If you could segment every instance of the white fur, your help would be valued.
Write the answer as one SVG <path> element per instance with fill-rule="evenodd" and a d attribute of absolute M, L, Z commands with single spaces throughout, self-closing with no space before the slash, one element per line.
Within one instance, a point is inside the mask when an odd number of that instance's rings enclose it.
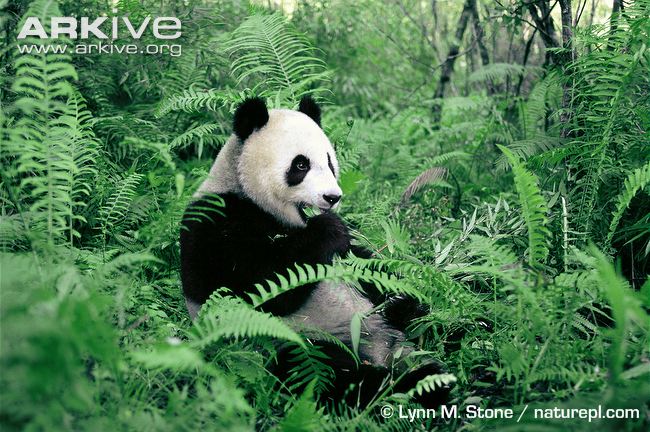
<path fill-rule="evenodd" d="M 331 208 L 322 195 L 342 195 L 337 182 L 339 168 L 334 149 L 321 128 L 310 118 L 301 112 L 289 110 L 270 110 L 268 123 L 258 131 L 253 132 L 243 144 L 235 135 L 231 136 L 220 152 L 206 179 L 195 194 L 197 198 L 207 193 L 222 193 L 231 192 L 244 194 L 266 211 L 288 226 L 300 227 L 305 225 L 297 209 L 298 202 L 321 208 Z M 387 365 L 391 363 L 393 350 L 405 339 L 401 333 L 391 328 L 376 314 L 371 314 L 373 304 L 348 284 L 321 282 L 301 308 L 284 319 L 297 326 L 305 325 L 317 327 L 330 333 L 351 346 L 350 322 L 355 313 L 367 314 L 362 331 L 362 338 L 364 342 L 360 348 L 360 357 L 377 365 Z M 310 170 L 300 184 L 290 187 L 285 180 L 293 158 L 301 154 L 310 160 Z M 201 306 L 187 299 L 188 310 L 193 319 Z M 328 165 L 328 153 L 334 169 L 334 175 Z"/>
<path fill-rule="evenodd" d="M 238 160 L 242 149 L 242 145 L 236 136 L 232 135 L 221 150 L 211 168 L 208 176 L 194 195 L 195 198 L 199 198 L 204 195 L 210 193 L 225 193 L 230 192 L 239 193 L 241 190 L 236 169 Z"/>
<path fill-rule="evenodd" d="M 392 356 L 398 346 L 405 341 L 403 334 L 387 325 L 377 313 L 371 313 L 374 307 L 370 301 L 364 297 L 353 287 L 344 283 L 320 282 L 309 298 L 296 312 L 284 318 L 290 323 L 299 328 L 307 326 L 307 335 L 309 327 L 315 327 L 325 331 L 336 337 L 348 346 L 352 346 L 351 328 L 350 324 L 354 315 L 358 313 L 365 316 L 361 330 L 361 343 L 359 349 L 359 356 L 374 365 L 389 366 L 393 360 Z"/>
<path fill-rule="evenodd" d="M 187 297 L 185 297 L 186 302 L 186 306 L 188 310 L 188 312 L 192 320 L 194 320 L 198 314 L 200 310 L 202 305 L 198 303 L 195 302 Z"/>
<path fill-rule="evenodd" d="M 288 226 L 303 227 L 304 223 L 296 206 L 300 203 L 325 209 L 331 208 L 322 195 L 341 195 L 342 192 L 337 182 L 339 167 L 333 147 L 321 128 L 308 116 L 298 111 L 278 109 L 269 111 L 269 120 L 265 126 L 251 134 L 243 144 L 233 134 L 220 152 L 208 176 L 195 195 L 197 198 L 207 193 L 242 192 L 263 209 Z M 286 174 L 294 157 L 301 154 L 310 159 L 310 169 L 303 181 L 295 186 L 287 186 Z M 328 168 L 328 153 L 334 169 L 335 174 Z"/>

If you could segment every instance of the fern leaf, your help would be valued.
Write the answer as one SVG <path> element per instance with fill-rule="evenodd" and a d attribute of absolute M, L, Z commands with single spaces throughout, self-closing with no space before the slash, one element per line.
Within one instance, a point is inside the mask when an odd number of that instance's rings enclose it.
<path fill-rule="evenodd" d="M 435 374 L 433 375 L 429 375 L 422 379 L 417 382 L 416 386 L 412 389 L 408 391 L 408 395 L 412 397 L 416 394 L 421 395 L 424 393 L 432 392 L 437 389 L 445 387 L 454 383 L 458 380 L 454 375 L 450 374 Z"/>
<path fill-rule="evenodd" d="M 289 390 L 295 391 L 307 384 L 314 383 L 314 389 L 316 394 L 321 394 L 329 388 L 330 388 L 335 378 L 335 370 L 325 362 L 330 358 L 317 346 L 307 344 L 303 347 L 297 347 L 288 353 L 292 356 L 290 361 L 295 365 L 289 370 L 288 385 Z"/>
<path fill-rule="evenodd" d="M 344 283 L 352 283 L 358 281 L 371 283 L 381 292 L 388 292 L 411 295 L 416 298 L 424 300 L 423 294 L 408 287 L 393 276 L 377 271 L 339 264 L 340 265 L 325 265 L 319 264 L 315 267 L 308 265 L 301 265 L 295 264 L 296 274 L 292 270 L 289 274 L 291 281 L 281 274 L 276 274 L 278 282 L 267 280 L 265 284 L 255 284 L 258 294 L 248 294 L 254 307 L 258 306 L 273 299 L 282 294 L 303 285 L 325 281 L 334 281 Z"/>
<path fill-rule="evenodd" d="M 616 200 L 617 202 L 615 211 L 613 213 L 613 217 L 609 227 L 609 230 L 606 242 L 609 246 L 611 242 L 621 218 L 632 200 L 639 191 L 647 187 L 650 183 L 650 160 L 645 165 L 631 172 L 625 180 L 624 183 L 624 189 L 618 196 Z"/>
<path fill-rule="evenodd" d="M 324 407 L 318 408 L 317 404 L 314 399 L 314 390 L 315 384 L 313 382 L 308 385 L 298 401 L 290 408 L 286 415 L 278 425 L 275 430 L 278 432 L 310 432 L 316 430 L 322 430 L 324 419 Z"/>
<path fill-rule="evenodd" d="M 202 307 L 198 319 L 195 323 L 192 331 L 194 344 L 203 347 L 223 338 L 250 338 L 264 336 L 291 341 L 305 349 L 305 343 L 300 336 L 278 317 L 255 310 L 238 299 L 230 297 L 221 297 L 219 293 L 214 293 L 208 301 Z"/>
<path fill-rule="evenodd" d="M 204 141 L 212 144 L 217 139 L 212 133 L 221 128 L 220 125 L 213 123 L 206 123 L 188 130 L 174 139 L 170 144 L 170 149 L 174 149 L 178 147 L 185 147 L 190 143 L 198 140 L 201 145 Z"/>
<path fill-rule="evenodd" d="M 69 55 L 33 51 L 16 56 L 14 63 L 15 75 L 12 88 L 16 98 L 13 105 L 16 115 L 11 128 L 7 131 L 9 140 L 3 147 L 3 155 L 9 156 L 9 170 L 18 180 L 17 195 L 24 201 L 31 214 L 31 227 L 47 233 L 48 242 L 53 243 L 67 237 L 70 242 L 79 235 L 73 224 L 84 219 L 78 212 L 83 205 L 82 196 L 89 194 L 87 174 L 92 174 L 93 142 L 88 142 L 87 150 L 81 141 L 92 138 L 86 125 L 89 118 L 71 84 L 78 77 Z M 56 2 L 44 1 L 33 1 L 20 24 L 29 16 L 39 17 L 49 31 L 49 17 L 61 15 Z M 28 38 L 20 42 L 26 44 L 42 42 L 35 38 Z"/>
<path fill-rule="evenodd" d="M 288 99 L 295 100 L 307 92 L 310 88 L 325 81 L 328 75 L 324 62 L 314 55 L 314 50 L 303 35 L 297 32 L 281 14 L 276 13 L 271 15 L 254 15 L 245 20 L 233 33 L 232 38 L 226 46 L 226 51 L 233 57 L 232 72 L 239 84 L 251 77 L 259 77 L 264 89 L 277 94 L 285 92 Z"/>
<path fill-rule="evenodd" d="M 215 111 L 224 106 L 229 99 L 229 94 L 213 89 L 205 91 L 190 90 L 186 90 L 180 94 L 172 96 L 162 102 L 156 111 L 155 115 L 159 118 L 164 116 L 172 111 L 197 112 L 204 109 Z"/>
<path fill-rule="evenodd" d="M 496 84 L 502 83 L 508 78 L 515 78 L 525 73 L 526 68 L 518 64 L 502 63 L 491 63 L 482 67 L 470 74 L 469 78 L 469 82 L 475 83 L 480 82 L 490 82 Z"/>
<path fill-rule="evenodd" d="M 522 213 L 527 226 L 529 243 L 528 241 L 529 263 L 532 266 L 537 266 L 545 260 L 548 254 L 548 245 L 550 233 L 545 225 L 547 221 L 546 216 L 548 209 L 545 201 L 541 194 L 538 184 L 538 180 L 536 176 L 525 169 L 523 165 L 517 157 L 506 147 L 500 145 L 498 146 L 508 159 L 511 165 L 514 176 L 515 186 L 519 196 L 519 200 L 522 207 Z"/>
<path fill-rule="evenodd" d="M 99 210 L 100 221 L 99 222 L 104 237 L 109 230 L 113 232 L 119 232 L 118 230 L 127 218 L 131 203 L 136 195 L 136 190 L 140 182 L 144 176 L 141 174 L 133 173 L 124 179 L 116 186 L 116 190 L 112 193 L 103 206 Z"/>

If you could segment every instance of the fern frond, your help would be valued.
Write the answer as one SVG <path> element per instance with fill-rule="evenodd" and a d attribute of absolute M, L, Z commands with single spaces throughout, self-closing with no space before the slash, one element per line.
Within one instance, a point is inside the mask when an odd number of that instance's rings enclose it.
<path fill-rule="evenodd" d="M 617 197 L 616 209 L 613 213 L 613 217 L 609 227 L 609 230 L 606 242 L 609 246 L 611 242 L 621 218 L 632 200 L 640 190 L 645 189 L 650 183 L 650 160 L 645 165 L 631 172 L 625 180 L 624 183 L 624 189 Z"/>
<path fill-rule="evenodd" d="M 213 293 L 209 300 L 202 307 L 200 313 L 192 329 L 192 336 L 193 344 L 201 347 L 206 346 L 221 339 L 232 338 L 250 338 L 264 336 L 294 342 L 304 350 L 305 344 L 302 338 L 288 325 L 279 318 L 272 315 L 255 310 L 249 305 L 239 299 L 231 297 L 223 297 L 218 293 Z"/>
<path fill-rule="evenodd" d="M 424 393 L 432 392 L 440 388 L 451 385 L 457 381 L 457 379 L 454 375 L 450 374 L 435 374 L 433 375 L 429 375 L 422 379 L 417 382 L 416 386 L 412 389 L 408 391 L 408 395 L 412 397 L 416 395 L 421 395 Z"/>
<path fill-rule="evenodd" d="M 620 168 L 616 162 L 620 149 L 631 149 L 636 144 L 642 153 L 647 147 L 647 138 L 643 132 L 638 131 L 638 125 L 645 121 L 642 114 L 646 109 L 638 102 L 647 98 L 647 89 L 650 82 L 647 71 L 648 58 L 640 53 L 648 38 L 647 27 L 647 4 L 638 9 L 646 11 L 638 15 L 626 14 L 630 27 L 637 26 L 637 31 L 616 31 L 608 34 L 608 41 L 615 49 L 597 49 L 577 58 L 570 68 L 570 78 L 575 84 L 573 105 L 579 107 L 576 111 L 574 125 L 576 138 L 572 143 L 578 150 L 568 163 L 577 180 L 571 191 L 577 229 L 581 233 L 582 241 L 595 234 L 599 240 L 606 238 L 606 232 L 594 232 L 594 224 L 600 218 L 596 216 L 596 210 L 600 205 L 604 206 L 611 196 L 610 188 L 603 190 L 608 177 L 620 174 Z"/>
<path fill-rule="evenodd" d="M 314 399 L 315 383 L 309 383 L 300 398 L 288 411 L 286 415 L 274 430 L 278 432 L 297 432 L 306 431 L 323 430 L 323 425 L 325 421 L 324 411 L 325 407 L 319 407 Z"/>
<path fill-rule="evenodd" d="M 521 105 L 520 116 L 520 123 L 524 141 L 535 139 L 544 129 L 544 125 L 549 109 L 555 107 L 556 103 L 552 102 L 560 100 L 561 88 L 561 81 L 556 73 L 550 73 L 543 79 L 534 85 L 525 103 Z"/>
<path fill-rule="evenodd" d="M 188 130 L 174 139 L 170 144 L 170 149 L 174 149 L 178 147 L 185 147 L 190 143 L 198 140 L 201 146 L 204 142 L 213 143 L 217 141 L 216 137 L 213 133 L 217 130 L 221 129 L 221 125 L 214 123 L 206 123 Z"/>
<path fill-rule="evenodd" d="M 280 13 L 269 15 L 254 15 L 245 20 L 232 34 L 232 38 L 226 46 L 226 51 L 233 57 L 232 72 L 239 84 L 250 78 L 257 77 L 263 88 L 260 93 L 264 95 L 264 90 L 270 91 L 274 94 L 286 93 L 287 98 L 294 101 L 307 92 L 327 80 L 328 74 L 324 62 L 315 56 L 314 49 L 303 35 L 298 32 Z"/>
<path fill-rule="evenodd" d="M 156 117 L 160 118 L 173 111 L 196 112 L 206 109 L 216 111 L 225 105 L 229 99 L 229 94 L 213 89 L 205 91 L 198 91 L 190 89 L 184 91 L 180 94 L 172 96 L 162 102 L 155 113 Z"/>
<path fill-rule="evenodd" d="M 382 272 L 393 274 L 400 279 L 413 286 L 406 294 L 427 302 L 432 302 L 434 297 L 442 297 L 450 299 L 459 304 L 468 305 L 475 303 L 476 299 L 465 287 L 452 279 L 447 273 L 441 272 L 431 265 L 395 259 L 379 258 L 364 259 L 353 257 L 346 260 L 351 265 L 360 269 L 370 269 Z M 408 293 L 417 293 L 415 295 Z"/>
<path fill-rule="evenodd" d="M 86 106 L 85 99 L 76 91 L 68 100 L 68 104 L 70 116 L 62 116 L 61 122 L 66 125 L 70 139 L 70 151 L 75 167 L 74 179 L 71 188 L 71 198 L 74 206 L 73 211 L 75 213 L 87 204 L 83 201 L 89 197 L 94 187 L 93 181 L 98 174 L 97 163 L 99 155 L 99 143 L 91 129 L 92 117 Z"/>
<path fill-rule="evenodd" d="M 504 82 L 508 78 L 515 78 L 525 73 L 526 68 L 518 64 L 502 63 L 491 63 L 484 66 L 471 73 L 468 79 L 470 83 L 485 82 L 490 82 L 497 84 Z"/>
<path fill-rule="evenodd" d="M 543 156 L 552 151 L 559 146 L 559 138 L 543 134 L 529 134 L 530 139 L 518 139 L 509 144 L 508 147 L 518 158 L 524 161 L 528 161 L 529 166 L 534 164 L 530 159 L 538 155 L 538 159 L 542 159 L 542 163 L 550 163 Z M 504 155 L 498 158 L 496 164 L 498 169 L 505 171 L 509 165 L 507 157 Z"/>
<path fill-rule="evenodd" d="M 501 271 L 516 268 L 519 261 L 517 256 L 508 245 L 503 245 L 497 244 L 494 238 L 476 235 L 470 235 L 471 242 L 469 255 L 478 257 L 486 261 L 490 265 Z"/>
<path fill-rule="evenodd" d="M 545 225 L 547 221 L 546 216 L 548 209 L 545 201 L 541 194 L 538 184 L 538 180 L 536 176 L 525 169 L 525 168 L 518 158 L 507 147 L 498 146 L 508 159 L 511 165 L 514 176 L 515 186 L 519 196 L 519 200 L 522 207 L 522 213 L 528 230 L 529 246 L 528 250 L 529 254 L 529 264 L 532 266 L 537 266 L 545 260 L 548 254 L 548 245 L 550 233 Z"/>
<path fill-rule="evenodd" d="M 288 353 L 292 356 L 290 361 L 296 364 L 289 370 L 288 384 L 288 388 L 293 391 L 297 390 L 308 383 L 315 382 L 315 387 L 314 389 L 317 394 L 321 394 L 332 386 L 335 376 L 335 372 L 332 367 L 327 364 L 329 357 L 317 346 L 309 344 L 304 347 L 297 347 Z"/>
<path fill-rule="evenodd" d="M 195 349 L 186 345 L 182 345 L 179 341 L 153 347 L 155 348 L 150 351 L 136 351 L 129 353 L 132 359 L 150 369 L 169 369 L 175 371 L 191 371 L 199 369 L 204 369 L 206 365 L 200 353 Z"/>
<path fill-rule="evenodd" d="M 570 385 L 575 383 L 587 381 L 592 382 L 597 382 L 602 380 L 602 376 L 597 372 L 598 368 L 594 366 L 582 365 L 568 365 L 551 364 L 546 367 L 532 373 L 528 376 L 528 381 L 532 383 L 537 382 L 555 382 L 560 381 Z"/>
<path fill-rule="evenodd" d="M 256 284 L 255 288 L 259 294 L 248 294 L 254 307 L 258 307 L 262 304 L 275 298 L 280 295 L 298 287 L 308 284 L 325 281 L 334 281 L 344 283 L 352 283 L 359 281 L 371 283 L 382 293 L 387 292 L 410 295 L 416 298 L 424 299 L 421 293 L 408 287 L 404 283 L 392 276 L 378 271 L 374 271 L 341 264 L 331 265 L 318 264 L 314 267 L 306 264 L 301 265 L 295 264 L 295 271 L 288 268 L 284 274 L 276 274 L 278 282 L 268 280 L 263 284 Z"/>
<path fill-rule="evenodd" d="M 99 226 L 105 238 L 107 231 L 118 232 L 122 224 L 127 218 L 131 204 L 136 195 L 137 188 L 144 176 L 142 174 L 134 173 L 123 179 L 115 186 L 116 190 L 111 194 L 104 204 L 99 210 Z"/>
<path fill-rule="evenodd" d="M 624 368 L 628 343 L 632 329 L 639 328 L 646 334 L 650 328 L 650 315 L 643 309 L 640 299 L 634 293 L 627 281 L 617 273 L 612 265 L 602 252 L 592 246 L 591 253 L 596 259 L 595 267 L 599 286 L 605 294 L 611 309 L 611 314 L 615 324 L 612 334 L 612 340 L 609 349 L 609 356 L 610 378 L 614 383 L 619 381 Z"/>
<path fill-rule="evenodd" d="M 17 56 L 14 61 L 15 75 L 12 87 L 16 99 L 13 105 L 16 115 L 7 133 L 9 140 L 3 147 L 3 156 L 8 156 L 9 169 L 19 184 L 16 193 L 25 203 L 31 214 L 32 228 L 46 233 L 50 243 L 67 238 L 70 242 L 79 235 L 73 224 L 84 219 L 77 213 L 83 205 L 83 195 L 88 193 L 84 177 L 91 171 L 93 142 L 88 142 L 88 150 L 84 150 L 82 141 L 91 136 L 87 131 L 88 116 L 78 103 L 80 99 L 74 92 L 71 82 L 77 79 L 77 74 L 69 55 L 34 51 Z M 47 1 L 33 1 L 20 24 L 29 16 L 38 16 L 48 32 L 50 16 L 59 16 L 60 12 L 56 3 Z M 26 38 L 21 44 L 42 43 L 37 38 Z"/>

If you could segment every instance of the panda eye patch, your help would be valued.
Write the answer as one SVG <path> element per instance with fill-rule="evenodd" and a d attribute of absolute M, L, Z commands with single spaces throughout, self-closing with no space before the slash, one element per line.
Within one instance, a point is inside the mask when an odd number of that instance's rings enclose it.
<path fill-rule="evenodd" d="M 331 159 L 329 152 L 327 155 L 328 162 L 328 166 L 334 176 L 336 176 L 336 175 Z"/>
<path fill-rule="evenodd" d="M 308 158 L 303 155 L 298 155 L 293 159 L 290 167 L 286 174 L 286 181 L 289 186 L 295 186 L 301 183 L 310 169 L 310 162 Z"/>

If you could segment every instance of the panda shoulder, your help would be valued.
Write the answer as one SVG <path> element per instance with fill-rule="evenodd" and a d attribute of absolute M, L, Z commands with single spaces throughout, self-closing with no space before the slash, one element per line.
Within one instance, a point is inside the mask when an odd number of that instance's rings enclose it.
<path fill-rule="evenodd" d="M 221 225 L 226 224 L 228 225 L 244 223 L 252 218 L 257 213 L 256 208 L 249 200 L 235 193 L 227 192 L 229 193 L 211 194 L 205 194 L 200 197 L 189 204 L 183 217 L 183 225 L 189 226 L 200 224 Z"/>

